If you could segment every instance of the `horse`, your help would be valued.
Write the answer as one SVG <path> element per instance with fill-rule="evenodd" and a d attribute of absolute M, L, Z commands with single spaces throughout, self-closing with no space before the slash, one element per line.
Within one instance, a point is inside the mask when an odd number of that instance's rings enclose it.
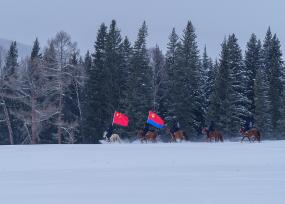
<path fill-rule="evenodd" d="M 202 132 L 206 134 L 207 136 L 207 142 L 212 142 L 212 140 L 213 138 L 215 142 L 219 142 L 219 141 L 223 142 L 224 140 L 223 136 L 221 132 L 216 130 L 209 132 L 208 128 L 203 128 Z"/>
<path fill-rule="evenodd" d="M 167 129 L 167 133 L 168 131 L 171 136 L 171 142 L 181 142 L 186 140 L 186 135 L 185 131 L 181 130 L 179 130 L 173 133 L 168 127 Z"/>
<path fill-rule="evenodd" d="M 246 137 L 247 139 L 248 137 L 249 142 L 255 142 L 257 140 L 259 142 L 261 142 L 261 135 L 260 131 L 259 131 L 255 128 L 250 129 L 252 130 L 244 131 L 244 128 L 241 128 L 240 130 L 240 134 L 244 137 L 241 140 L 242 143 Z"/>
<path fill-rule="evenodd" d="M 137 135 L 141 142 L 141 143 L 145 143 L 143 142 L 147 143 L 150 142 L 155 143 L 157 142 L 156 137 L 157 139 L 157 134 L 154 130 L 154 132 L 150 131 L 148 131 L 145 135 L 143 130 L 139 130 L 138 134 Z"/>
<path fill-rule="evenodd" d="M 107 132 L 104 132 L 103 138 L 104 138 L 107 143 L 121 143 L 121 139 L 119 135 L 117 134 L 112 134 L 110 138 L 107 137 Z"/>

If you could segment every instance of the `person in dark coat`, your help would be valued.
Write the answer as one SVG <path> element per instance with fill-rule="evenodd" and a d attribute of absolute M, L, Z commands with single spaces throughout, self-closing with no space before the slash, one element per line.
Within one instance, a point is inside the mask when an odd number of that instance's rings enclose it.
<path fill-rule="evenodd" d="M 215 125 L 214 121 L 211 121 L 208 129 L 209 133 L 213 132 L 214 130 L 215 132 Z"/>
<path fill-rule="evenodd" d="M 244 131 L 246 132 L 252 129 L 252 122 L 250 118 L 251 117 L 248 117 L 245 122 L 244 127 Z"/>
<path fill-rule="evenodd" d="M 107 131 L 106 136 L 108 138 L 109 140 L 112 135 L 114 130 L 114 126 L 111 124 L 107 130 L 106 133 Z"/>
<path fill-rule="evenodd" d="M 145 123 L 143 130 L 143 134 L 145 135 L 143 135 L 144 137 L 147 133 L 148 132 L 150 131 L 150 127 L 148 123 Z"/>
<path fill-rule="evenodd" d="M 178 131 L 180 130 L 180 125 L 178 121 L 176 120 L 174 120 L 173 123 L 172 128 L 170 130 L 172 134 L 173 134 Z"/>

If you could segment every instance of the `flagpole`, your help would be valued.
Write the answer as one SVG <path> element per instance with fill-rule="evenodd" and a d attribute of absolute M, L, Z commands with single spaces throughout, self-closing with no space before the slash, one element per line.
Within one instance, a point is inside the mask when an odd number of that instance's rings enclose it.
<path fill-rule="evenodd" d="M 115 114 L 116 114 L 116 111 L 115 111 L 113 116 L 112 125 L 113 126 Z"/>
<path fill-rule="evenodd" d="M 149 114 L 148 114 L 146 123 L 147 123 L 150 113 L 150 112 L 149 110 Z"/>

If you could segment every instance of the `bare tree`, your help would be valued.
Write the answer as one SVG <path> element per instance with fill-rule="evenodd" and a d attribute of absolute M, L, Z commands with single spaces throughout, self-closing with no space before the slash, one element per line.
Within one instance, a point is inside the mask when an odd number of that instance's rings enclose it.
<path fill-rule="evenodd" d="M 57 130 L 57 136 L 58 144 L 62 144 L 62 138 L 63 130 L 68 133 L 70 131 L 66 131 L 68 126 L 64 122 L 64 115 L 63 111 L 64 99 L 64 95 L 65 91 L 71 83 L 75 83 L 78 88 L 79 83 L 78 77 L 75 71 L 77 67 L 70 63 L 73 54 L 78 52 L 76 43 L 72 43 L 70 35 L 62 31 L 57 33 L 55 37 L 52 41 L 56 52 L 57 64 L 56 70 L 54 70 L 56 75 L 55 80 L 58 98 L 58 107 Z M 79 110 L 81 111 L 80 104 L 78 104 Z M 78 98 L 78 102 L 80 103 L 79 99 L 79 95 L 77 92 Z"/>

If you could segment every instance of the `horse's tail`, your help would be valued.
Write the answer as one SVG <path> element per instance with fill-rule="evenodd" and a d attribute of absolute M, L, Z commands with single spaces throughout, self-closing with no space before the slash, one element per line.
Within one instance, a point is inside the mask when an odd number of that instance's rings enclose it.
<path fill-rule="evenodd" d="M 259 130 L 257 130 L 257 134 L 258 138 L 257 138 L 260 143 L 261 140 L 261 134 Z"/>
<path fill-rule="evenodd" d="M 186 141 L 188 141 L 188 137 L 185 131 L 182 131 Z"/>
<path fill-rule="evenodd" d="M 219 135 L 220 133 L 220 141 L 223 142 L 224 142 L 224 137 L 222 133 L 220 131 Z"/>

